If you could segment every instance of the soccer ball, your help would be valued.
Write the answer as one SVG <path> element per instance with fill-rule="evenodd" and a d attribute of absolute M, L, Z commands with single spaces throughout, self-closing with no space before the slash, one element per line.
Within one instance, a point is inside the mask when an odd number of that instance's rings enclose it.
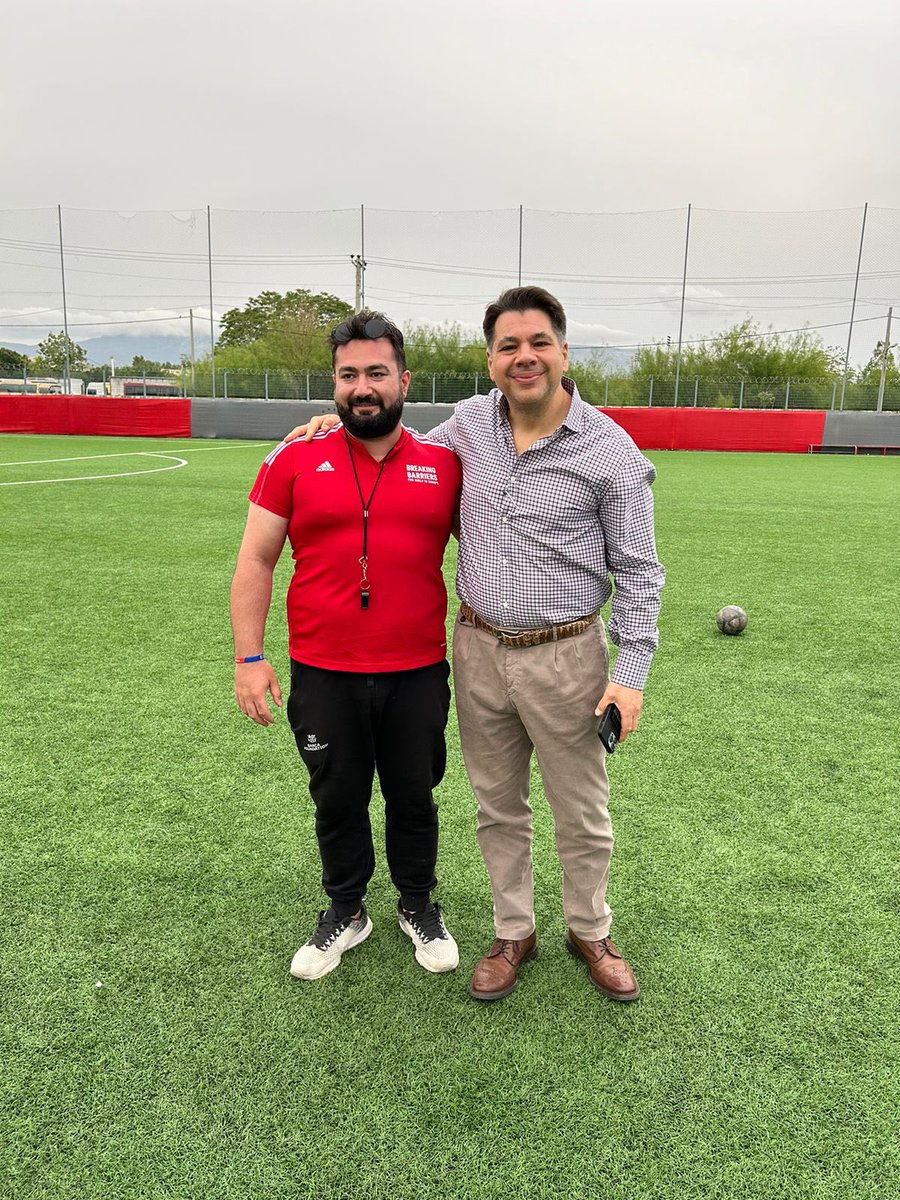
<path fill-rule="evenodd" d="M 744 610 L 735 605 L 729 605 L 722 608 L 718 613 L 716 619 L 717 626 L 721 633 L 731 636 L 738 635 L 747 627 L 747 615 Z"/>

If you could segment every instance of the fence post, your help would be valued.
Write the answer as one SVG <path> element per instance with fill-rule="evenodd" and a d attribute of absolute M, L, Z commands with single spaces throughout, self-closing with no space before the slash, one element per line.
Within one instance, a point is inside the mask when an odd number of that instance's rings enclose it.
<path fill-rule="evenodd" d="M 743 405 L 745 383 L 744 379 L 740 379 L 739 404 L 739 409 L 742 409 Z"/>
<path fill-rule="evenodd" d="M 264 374 L 264 398 L 267 402 L 269 399 L 268 376 L 268 373 L 267 369 Z"/>
<path fill-rule="evenodd" d="M 27 363 L 23 363 L 23 394 L 27 395 L 28 387 L 28 382 Z"/>
<path fill-rule="evenodd" d="M 787 411 L 789 406 L 790 388 L 790 381 L 789 377 L 786 381 L 785 402 L 785 411 Z"/>
<path fill-rule="evenodd" d="M 695 381 L 693 401 L 693 407 L 696 408 L 698 401 L 699 377 L 695 377 Z"/>
<path fill-rule="evenodd" d="M 436 376 L 434 372 L 432 375 L 432 392 L 431 403 L 434 404 L 435 403 L 436 389 Z"/>
<path fill-rule="evenodd" d="M 609 378 L 608 380 L 608 376 L 605 380 L 604 397 L 604 407 L 608 407 Z"/>
<path fill-rule="evenodd" d="M 831 405 L 831 410 L 834 411 L 835 407 L 836 400 L 837 384 L 836 378 L 833 382 L 833 387 Z"/>
<path fill-rule="evenodd" d="M 142 371 L 142 380 L 143 396 L 145 399 L 147 395 L 146 378 L 146 371 Z"/>
<path fill-rule="evenodd" d="M 182 363 L 181 368 L 181 375 L 182 397 L 186 397 L 186 376 L 184 363 Z"/>
<path fill-rule="evenodd" d="M 652 375 L 649 380 L 648 407 L 652 407 L 653 387 L 654 382 L 654 378 Z"/>
<path fill-rule="evenodd" d="M 228 400 L 228 369 L 226 368 L 223 372 L 223 383 L 224 399 Z"/>
<path fill-rule="evenodd" d="M 475 384 L 474 395 L 478 395 L 479 394 L 478 389 L 478 376 L 476 373 L 475 378 Z"/>

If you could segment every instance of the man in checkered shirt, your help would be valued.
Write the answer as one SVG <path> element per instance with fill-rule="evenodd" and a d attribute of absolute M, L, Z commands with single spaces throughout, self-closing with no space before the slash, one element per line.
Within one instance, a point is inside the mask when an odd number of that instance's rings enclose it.
<path fill-rule="evenodd" d="M 623 743 L 638 724 L 645 681 L 658 639 L 656 624 L 664 572 L 656 556 L 651 487 L 656 471 L 620 426 L 581 399 L 565 373 L 568 363 L 565 310 L 544 288 L 524 287 L 508 290 L 486 309 L 484 324 L 489 370 L 496 389 L 458 403 L 453 416 L 428 435 L 457 452 L 464 468 L 457 587 L 461 603 L 453 640 L 455 692 L 464 760 L 478 804 L 477 835 L 492 887 L 496 939 L 475 968 L 469 994 L 485 1002 L 502 998 L 515 989 L 520 965 L 536 956 L 531 844 L 530 761 L 535 751 L 555 825 L 569 952 L 587 962 L 590 981 L 601 993 L 620 1001 L 635 1000 L 641 991 L 631 969 L 609 937 L 612 915 L 605 898 L 613 841 L 604 750 L 597 737 L 597 717 L 611 701 L 620 709 Z M 611 678 L 604 625 L 598 610 L 613 595 L 609 634 L 619 651 Z"/>

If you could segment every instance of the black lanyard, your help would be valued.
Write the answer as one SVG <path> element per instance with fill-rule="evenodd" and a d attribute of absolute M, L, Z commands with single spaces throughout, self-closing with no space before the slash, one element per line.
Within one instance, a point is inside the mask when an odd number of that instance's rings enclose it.
<path fill-rule="evenodd" d="M 368 561 L 367 552 L 368 524 L 369 510 L 386 464 L 396 448 L 392 447 L 386 456 L 381 460 L 376 478 L 368 500 L 364 499 L 349 436 L 345 429 L 344 433 L 354 478 L 359 496 L 362 510 L 363 521 L 362 542 L 362 553 L 358 560 L 362 568 L 362 577 L 360 582 L 361 596 L 361 609 L 365 610 L 369 607 L 370 584 L 367 572 Z"/>

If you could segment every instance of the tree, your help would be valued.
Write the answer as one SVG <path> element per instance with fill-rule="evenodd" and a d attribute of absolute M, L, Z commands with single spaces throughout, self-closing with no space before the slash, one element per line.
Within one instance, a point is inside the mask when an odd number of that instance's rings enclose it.
<path fill-rule="evenodd" d="M 267 336 L 281 332 L 289 333 L 291 326 L 306 333 L 313 331 L 326 331 L 353 314 L 352 306 L 329 293 L 312 293 L 305 289 L 297 289 L 283 294 L 273 291 L 266 291 L 250 299 L 244 307 L 228 310 L 222 317 L 217 347 L 248 346 Z"/>
<path fill-rule="evenodd" d="M 885 348 L 883 340 L 879 340 L 867 364 L 863 367 L 858 376 L 859 382 L 878 385 L 880 381 Z M 891 347 L 887 355 L 886 374 L 886 385 L 893 387 L 900 385 L 900 367 Z"/>
<path fill-rule="evenodd" d="M 5 347 L 0 346 L 0 374 L 11 374 L 22 375 L 23 368 L 27 368 L 30 364 L 30 361 L 28 357 Z"/>
<path fill-rule="evenodd" d="M 681 374 L 683 378 L 727 380 L 823 380 L 840 371 L 843 357 L 839 351 L 824 345 L 818 335 L 808 329 L 789 334 L 760 331 L 757 323 L 749 318 L 703 342 L 686 344 L 682 349 Z M 637 350 L 632 363 L 632 376 L 638 378 L 673 378 L 676 370 L 677 347 L 670 345 L 657 344 Z"/>
<path fill-rule="evenodd" d="M 160 362 L 148 359 L 140 355 L 134 355 L 130 365 L 125 365 L 120 368 L 122 372 L 130 372 L 135 375 L 159 376 L 167 374 L 180 368 L 170 362 Z"/>
<path fill-rule="evenodd" d="M 405 354 L 412 372 L 433 373 L 481 374 L 488 381 L 484 339 L 465 334 L 461 326 L 454 323 L 440 326 L 422 325 L 409 328 L 404 332 Z"/>
<path fill-rule="evenodd" d="M 36 347 L 38 352 L 33 363 L 35 373 L 53 376 L 63 376 L 66 369 L 66 346 L 68 342 L 69 376 L 76 375 L 88 369 L 88 363 L 86 351 L 63 332 L 51 333 Z"/>

